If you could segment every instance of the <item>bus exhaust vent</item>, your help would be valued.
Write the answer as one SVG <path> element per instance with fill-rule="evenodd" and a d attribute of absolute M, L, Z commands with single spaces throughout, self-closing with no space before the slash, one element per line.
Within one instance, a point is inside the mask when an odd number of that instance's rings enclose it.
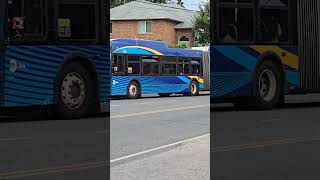
<path fill-rule="evenodd" d="M 299 63 L 300 79 L 300 83 L 301 88 L 308 90 L 313 90 L 320 89 L 320 38 L 319 34 L 320 30 L 320 0 L 297 0 L 297 5 L 298 15 L 297 13 L 298 20 L 299 42 Z"/>

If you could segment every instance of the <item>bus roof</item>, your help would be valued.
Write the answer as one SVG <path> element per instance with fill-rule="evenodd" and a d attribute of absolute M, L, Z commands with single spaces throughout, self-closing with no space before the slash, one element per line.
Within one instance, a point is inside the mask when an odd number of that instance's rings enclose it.
<path fill-rule="evenodd" d="M 130 39 L 122 38 L 124 39 L 111 39 L 110 43 L 111 43 L 112 52 L 114 53 L 125 54 L 131 54 L 152 55 L 174 56 L 183 57 L 187 57 L 202 58 L 203 54 L 203 52 L 198 50 L 185 49 L 177 48 L 169 48 L 167 43 L 159 41 L 146 40 Z"/>

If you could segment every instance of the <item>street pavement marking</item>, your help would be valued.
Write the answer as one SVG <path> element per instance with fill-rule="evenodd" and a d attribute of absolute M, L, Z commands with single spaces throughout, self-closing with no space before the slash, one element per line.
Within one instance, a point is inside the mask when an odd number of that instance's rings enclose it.
<path fill-rule="evenodd" d="M 4 142 L 15 141 L 21 141 L 33 139 L 30 137 L 20 137 L 18 138 L 0 138 L 0 142 Z"/>
<path fill-rule="evenodd" d="M 111 119 L 117 119 L 131 117 L 147 115 L 160 113 L 169 112 L 179 111 L 186 110 L 201 108 L 208 107 L 211 105 L 207 104 L 205 105 L 198 105 L 186 107 L 174 108 L 166 109 L 151 111 L 135 113 L 124 114 L 120 115 L 115 115 L 111 116 Z"/>
<path fill-rule="evenodd" d="M 132 158 L 142 155 L 143 155 L 157 151 L 168 148 L 178 145 L 179 145 L 192 141 L 200 139 L 205 137 L 210 136 L 210 133 L 207 134 L 195 137 L 180 141 L 166 145 L 155 148 L 154 148 L 144 151 L 132 154 L 118 158 L 111 160 L 110 161 L 111 164 L 114 163 L 118 162 Z"/>
<path fill-rule="evenodd" d="M 0 179 L 5 179 L 20 178 L 25 177 L 38 176 L 51 174 L 64 173 L 69 172 L 86 170 L 104 167 L 108 167 L 110 163 L 107 161 L 99 161 L 99 162 L 79 163 L 80 164 L 66 165 L 61 166 L 46 168 L 35 169 L 16 171 L 10 172 L 0 173 Z"/>
<path fill-rule="evenodd" d="M 276 140 L 264 141 L 266 142 L 250 143 L 246 144 L 232 145 L 217 147 L 212 148 L 211 152 L 214 153 L 219 153 L 228 152 L 245 150 L 254 149 L 265 148 L 277 145 L 292 144 L 305 143 L 317 141 L 320 141 L 320 136 L 312 136 L 308 137 L 304 137 L 290 138 Z"/>

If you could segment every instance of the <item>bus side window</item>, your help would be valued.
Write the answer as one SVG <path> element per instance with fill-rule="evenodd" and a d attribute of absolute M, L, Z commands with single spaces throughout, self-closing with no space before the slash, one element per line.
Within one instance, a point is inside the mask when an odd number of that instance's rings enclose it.
<path fill-rule="evenodd" d="M 158 75 L 159 73 L 159 59 L 158 57 L 144 56 L 142 58 L 143 74 L 146 75 Z"/>
<path fill-rule="evenodd" d="M 178 65 L 178 75 L 189 75 L 190 71 L 190 62 L 188 58 L 179 58 Z"/>
<path fill-rule="evenodd" d="M 114 55 L 112 59 L 113 60 L 112 64 L 113 68 L 112 66 L 112 72 L 115 73 L 124 73 L 124 57 L 119 55 Z"/>
<path fill-rule="evenodd" d="M 203 74 L 201 72 L 201 60 L 199 59 L 192 59 L 191 62 L 191 71 L 192 75 L 199 75 Z"/>
<path fill-rule="evenodd" d="M 128 64 L 127 71 L 128 75 L 140 75 L 141 73 L 141 68 L 140 63 L 141 65 L 140 56 L 137 56 L 131 55 L 129 56 L 128 57 Z"/>
<path fill-rule="evenodd" d="M 38 37 L 38 38 L 44 35 L 44 26 L 43 21 L 44 21 L 43 17 L 44 13 L 41 9 L 42 8 L 43 0 L 37 0 L 29 1 L 27 4 L 25 1 L 21 0 L 9 0 L 8 3 L 8 20 L 9 36 L 10 40 L 24 40 L 28 38 L 33 38 Z"/>
<path fill-rule="evenodd" d="M 162 74 L 165 75 L 177 75 L 177 57 L 173 57 L 167 56 L 168 57 L 164 57 L 162 61 Z"/>

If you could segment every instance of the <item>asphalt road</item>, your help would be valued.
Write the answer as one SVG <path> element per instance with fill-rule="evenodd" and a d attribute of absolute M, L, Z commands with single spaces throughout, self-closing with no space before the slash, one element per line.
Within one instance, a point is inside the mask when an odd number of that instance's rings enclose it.
<path fill-rule="evenodd" d="M 115 100 L 111 101 L 111 174 L 117 174 L 119 170 L 119 165 L 127 164 L 144 159 L 154 158 L 155 154 L 170 150 L 178 146 L 177 142 L 204 135 L 210 133 L 209 104 L 209 95 L 189 97 L 178 96 L 162 98 L 153 96 L 135 100 Z M 130 171 L 131 175 L 131 179 L 144 179 L 150 177 L 150 173 L 143 177 L 139 171 L 134 172 Z M 154 170 L 164 168 L 163 163 L 158 164 L 154 160 Z M 172 158 L 172 163 L 180 160 Z M 169 178 L 180 179 L 177 176 Z M 139 174 L 139 178 L 133 176 Z M 210 162 L 208 157 L 207 162 Z M 140 166 L 140 169 L 145 168 Z M 158 177 L 154 176 L 153 179 Z"/>
<path fill-rule="evenodd" d="M 50 120 L 46 119 L 30 120 L 20 118 L 18 119 L 10 117 L 0 117 L 0 179 L 53 180 L 70 180 L 107 179 L 109 163 L 108 158 L 109 149 L 107 145 L 108 141 L 108 133 L 107 128 L 108 118 L 104 115 L 97 116 L 74 120 Z"/>
<path fill-rule="evenodd" d="M 309 95 L 307 96 L 295 96 L 287 97 L 287 102 L 284 107 L 275 109 L 271 111 L 260 111 L 240 110 L 228 105 L 216 106 L 211 110 L 211 166 L 212 170 L 211 179 L 216 180 L 258 180 L 299 180 L 303 179 L 310 180 L 318 180 L 320 176 L 319 166 L 320 162 L 320 120 L 319 116 L 320 110 L 320 95 Z"/>

